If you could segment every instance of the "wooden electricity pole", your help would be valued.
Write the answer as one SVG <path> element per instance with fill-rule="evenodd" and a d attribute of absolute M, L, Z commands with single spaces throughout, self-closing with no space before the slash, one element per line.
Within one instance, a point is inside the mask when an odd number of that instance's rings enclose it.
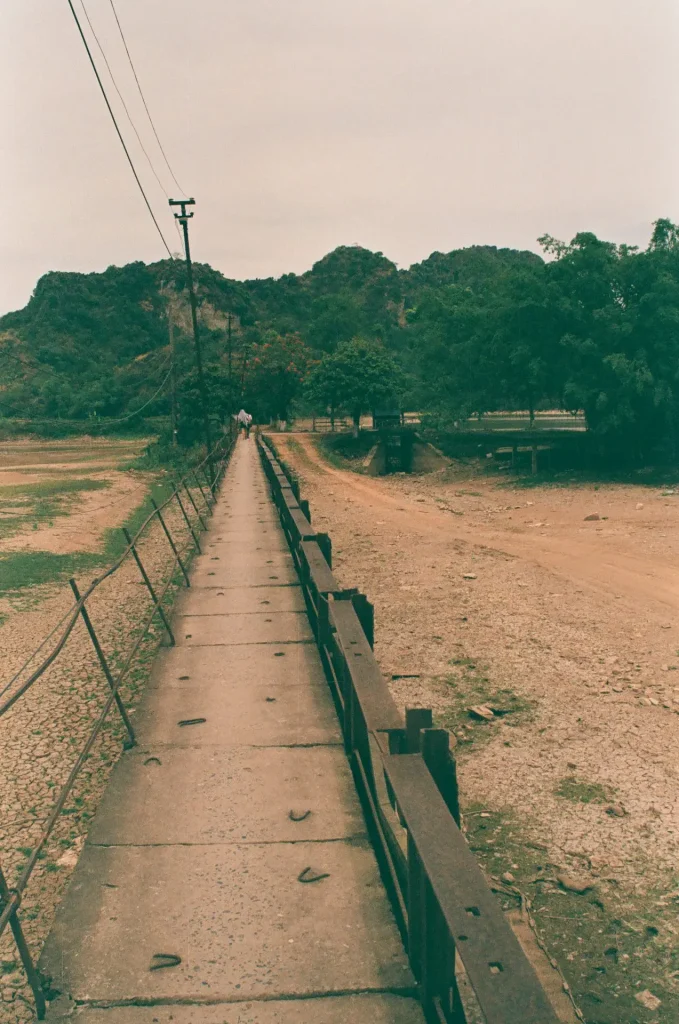
<path fill-rule="evenodd" d="M 207 394 L 203 370 L 202 356 L 197 315 L 197 305 L 193 277 L 188 228 L 188 220 L 194 216 L 193 212 L 187 213 L 186 206 L 195 205 L 195 200 L 191 198 L 186 200 L 169 200 L 170 206 L 181 206 L 181 214 L 173 214 L 182 226 L 184 238 L 187 275 L 194 338 L 195 356 L 198 379 L 204 435 L 208 458 L 208 462 L 211 478 L 213 478 L 212 447 L 208 411 Z"/>
<path fill-rule="evenodd" d="M 173 446 L 177 446 L 177 435 L 178 431 L 177 412 L 177 401 L 176 386 L 177 382 L 176 371 L 176 353 L 174 335 L 173 309 L 171 300 L 168 299 L 168 321 L 169 341 L 171 353 L 171 420 L 172 442 Z"/>
<path fill-rule="evenodd" d="M 230 401 L 233 403 L 232 372 L 232 316 L 229 312 L 227 322 L 227 336 L 228 366 L 229 383 L 231 395 Z"/>

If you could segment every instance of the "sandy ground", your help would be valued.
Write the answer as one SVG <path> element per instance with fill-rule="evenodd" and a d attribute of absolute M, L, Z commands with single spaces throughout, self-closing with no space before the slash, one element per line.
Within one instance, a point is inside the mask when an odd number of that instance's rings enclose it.
<path fill-rule="evenodd" d="M 652 936 L 652 948 L 629 954 L 631 975 L 622 977 L 622 987 L 629 983 L 634 1010 L 606 1006 L 608 965 L 580 964 L 582 950 L 554 950 L 582 996 L 588 1021 L 675 1021 L 679 1015 L 676 961 L 671 963 L 678 933 L 676 880 L 679 831 L 679 627 L 679 495 L 652 488 L 617 486 L 521 489 L 455 468 L 427 476 L 372 479 L 329 465 L 319 457 L 312 437 L 276 435 L 279 451 L 302 476 L 314 523 L 333 537 L 335 571 L 343 586 L 359 585 L 376 605 L 376 654 L 401 706 L 432 706 L 439 720 L 456 730 L 462 796 L 467 807 L 505 810 L 521 823 L 523 845 L 542 850 L 548 871 L 575 873 L 599 894 L 599 902 Z M 490 725 L 473 726 L 465 708 L 479 702 L 478 691 L 509 691 L 531 714 L 501 716 Z M 653 1012 L 634 999 L 638 983 L 663 997 Z M 556 794 L 569 779 L 576 798 Z M 595 793 L 595 799 L 578 800 L 579 792 Z"/>
<path fill-rule="evenodd" d="M 77 501 L 68 515 L 53 518 L 53 526 L 41 522 L 39 530 L 34 530 L 28 524 L 17 534 L 0 542 L 0 552 L 25 550 L 44 551 L 60 554 L 76 552 L 94 552 L 99 550 L 105 531 L 123 523 L 141 502 L 148 488 L 148 479 L 143 474 L 122 473 L 111 470 L 105 473 L 90 472 L 87 479 L 104 480 L 110 485 L 105 489 L 77 494 Z M 0 486 L 3 481 L 0 473 Z"/>
<path fill-rule="evenodd" d="M 56 554 L 98 551 L 106 529 L 122 524 L 140 503 L 148 486 L 148 477 L 144 474 L 121 470 L 121 466 L 129 462 L 140 453 L 146 441 L 95 443 L 85 438 L 77 445 L 72 441 L 45 443 L 20 441 L 0 443 L 0 497 L 2 501 L 1 516 L 22 516 L 26 521 L 17 532 L 0 540 L 0 553 L 15 551 L 45 551 Z M 105 489 L 67 494 L 57 500 L 68 514 L 49 517 L 32 517 L 30 507 L 12 506 L 12 497 L 2 497 L 2 487 L 17 488 L 17 499 L 21 499 L 20 488 L 24 485 L 29 489 L 46 482 L 59 482 L 68 478 L 100 481 L 107 484 Z"/>

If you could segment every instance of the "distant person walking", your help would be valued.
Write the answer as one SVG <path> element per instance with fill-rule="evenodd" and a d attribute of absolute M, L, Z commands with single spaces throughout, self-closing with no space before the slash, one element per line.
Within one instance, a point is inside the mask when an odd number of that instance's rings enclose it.
<path fill-rule="evenodd" d="M 242 430 L 245 437 L 249 438 L 252 421 L 252 416 L 243 409 L 241 409 L 237 417 L 239 433 Z"/>

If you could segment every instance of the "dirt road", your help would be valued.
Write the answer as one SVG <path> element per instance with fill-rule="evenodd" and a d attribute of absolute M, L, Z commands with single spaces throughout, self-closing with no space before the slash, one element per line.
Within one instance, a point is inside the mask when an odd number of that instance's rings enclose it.
<path fill-rule="evenodd" d="M 469 834 L 490 874 L 509 873 L 533 900 L 540 929 L 577 995 L 588 1022 L 673 1021 L 679 1017 L 679 962 L 676 958 L 679 746 L 679 495 L 652 488 L 617 486 L 527 489 L 495 483 L 464 468 L 420 477 L 368 478 L 330 465 L 319 456 L 312 437 L 277 435 L 280 453 L 301 474 L 315 524 L 332 534 L 338 579 L 364 589 L 376 606 L 376 654 L 400 704 L 429 706 L 457 736 L 462 794 L 467 808 Z M 467 708 L 481 703 L 499 709 L 493 723 L 476 723 Z M 574 877 L 584 891 L 579 893 L 558 881 Z"/>

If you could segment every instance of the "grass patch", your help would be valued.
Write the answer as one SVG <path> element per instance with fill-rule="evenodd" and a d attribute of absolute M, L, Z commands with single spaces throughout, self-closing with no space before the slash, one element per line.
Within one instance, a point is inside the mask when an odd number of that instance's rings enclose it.
<path fill-rule="evenodd" d="M 60 554 L 44 551 L 19 551 L 0 556 L 0 594 L 15 593 L 30 588 L 62 581 L 80 573 L 107 566 L 121 555 L 127 545 L 121 527 L 107 529 L 105 533 L 101 550 L 97 552 L 79 552 Z M 153 484 L 149 493 L 142 502 L 127 518 L 124 525 L 133 536 L 153 510 L 150 501 L 152 496 L 159 505 L 172 493 L 172 484 L 168 481 L 161 481 Z"/>
<path fill-rule="evenodd" d="M 555 789 L 555 795 L 574 802 L 587 804 L 592 803 L 607 803 L 613 798 L 614 790 L 608 789 L 597 783 L 591 783 L 578 779 L 574 776 L 567 776 L 560 781 Z"/>
<path fill-rule="evenodd" d="M 94 553 L 57 554 L 43 551 L 12 552 L 0 558 L 0 595 L 62 580 L 82 571 L 94 568 L 101 564 L 101 556 Z"/>
<path fill-rule="evenodd" d="M 110 487 L 108 480 L 98 480 L 82 478 L 55 479 L 33 483 L 0 486 L 0 540 L 14 536 L 30 525 L 33 530 L 38 530 L 42 524 L 52 525 L 52 520 L 57 517 L 67 516 L 71 510 L 74 498 L 81 493 L 101 490 Z"/>
<path fill-rule="evenodd" d="M 47 480 L 34 483 L 28 483 L 0 486 L 0 500 L 16 496 L 27 498 L 47 498 L 98 490 L 109 488 L 111 483 L 107 480 L 97 480 L 85 477 L 75 477 L 70 479 L 60 480 Z"/>
<path fill-rule="evenodd" d="M 563 890 L 555 878 L 560 869 L 581 875 L 583 866 L 551 863 L 545 845 L 533 841 L 534 827 L 507 808 L 499 810 L 473 804 L 464 809 L 467 841 L 489 879 L 504 910 L 519 909 L 519 898 L 505 891 L 510 887 L 500 881 L 503 873 L 510 872 L 515 880 L 512 884 L 530 900 L 539 936 L 559 965 L 588 1024 L 674 1024 L 679 1018 L 679 986 L 674 975 L 679 971 L 679 950 L 674 937 L 676 916 L 679 905 L 679 879 L 666 878 L 645 886 L 641 895 L 625 893 L 615 881 L 592 877 L 593 888 L 583 895 Z M 663 1001 L 657 1010 L 649 1014 L 633 996 L 647 988 Z M 655 865 L 637 864 L 638 876 L 658 877 Z"/>
<path fill-rule="evenodd" d="M 442 680 L 447 689 L 448 709 L 438 716 L 439 724 L 455 734 L 461 743 L 482 742 L 490 738 L 497 723 L 503 721 L 510 725 L 520 725 L 531 719 L 534 709 L 534 702 L 520 696 L 510 689 L 497 687 L 492 684 L 487 674 L 487 667 L 470 658 L 459 657 L 449 663 L 453 671 Z M 493 722 L 479 719 L 470 714 L 469 707 L 483 705 L 494 712 Z"/>

